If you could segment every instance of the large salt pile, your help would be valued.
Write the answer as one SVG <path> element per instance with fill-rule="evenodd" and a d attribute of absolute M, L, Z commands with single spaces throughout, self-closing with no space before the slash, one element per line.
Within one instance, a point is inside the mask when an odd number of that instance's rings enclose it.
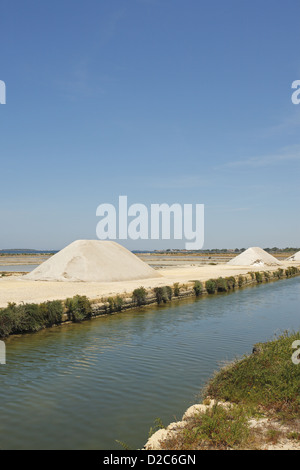
<path fill-rule="evenodd" d="M 300 251 L 298 251 L 298 252 L 286 259 L 286 261 L 295 261 L 300 262 Z"/>
<path fill-rule="evenodd" d="M 274 257 L 262 249 L 258 247 L 251 247 L 239 255 L 228 262 L 227 264 L 237 266 L 280 266 L 283 264 Z"/>
<path fill-rule="evenodd" d="M 77 240 L 66 247 L 43 263 L 23 278 L 38 281 L 70 281 L 103 282 L 133 280 L 160 277 L 160 274 L 125 248 L 117 243 L 110 241 L 88 240 Z"/>

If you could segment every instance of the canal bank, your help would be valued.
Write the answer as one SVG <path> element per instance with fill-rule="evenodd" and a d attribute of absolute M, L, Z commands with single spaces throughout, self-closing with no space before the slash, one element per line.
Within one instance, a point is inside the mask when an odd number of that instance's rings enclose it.
<path fill-rule="evenodd" d="M 128 297 L 127 293 L 92 301 L 85 296 L 76 295 L 63 301 L 58 300 L 44 302 L 40 304 L 32 303 L 23 303 L 19 305 L 10 301 L 6 308 L 0 309 L 0 337 L 5 337 L 16 334 L 32 333 L 47 328 L 70 322 L 80 322 L 101 316 L 115 313 L 155 304 L 166 304 L 174 300 L 180 300 L 190 297 L 203 297 L 223 293 L 229 293 L 248 286 L 273 282 L 284 279 L 292 278 L 300 274 L 300 269 L 295 266 L 290 266 L 285 269 L 279 268 L 275 270 L 251 271 L 246 274 L 226 277 L 210 278 L 203 283 L 199 280 L 190 280 L 183 284 L 177 282 L 172 285 L 165 285 L 148 289 L 142 286 L 135 289 Z"/>

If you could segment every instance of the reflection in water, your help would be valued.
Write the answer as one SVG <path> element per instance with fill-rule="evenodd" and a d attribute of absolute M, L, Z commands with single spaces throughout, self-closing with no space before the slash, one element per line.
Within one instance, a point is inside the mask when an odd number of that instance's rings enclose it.
<path fill-rule="evenodd" d="M 236 292 L 232 294 L 178 303 L 171 306 L 142 309 L 77 324 L 61 326 L 30 335 L 7 339 L 7 366 L 0 366 L 1 387 L 0 392 L 0 436 L 2 449 L 30 448 L 93 449 L 108 449 L 119 448 L 116 438 L 136 448 L 141 447 L 146 440 L 148 431 L 157 416 L 167 423 L 176 417 L 180 418 L 187 407 L 196 400 L 196 394 L 220 363 L 250 352 L 254 343 L 269 339 L 277 332 L 290 328 L 299 328 L 300 278 Z"/>
<path fill-rule="evenodd" d="M 39 265 L 0 265 L 0 272 L 30 272 L 38 266 Z"/>

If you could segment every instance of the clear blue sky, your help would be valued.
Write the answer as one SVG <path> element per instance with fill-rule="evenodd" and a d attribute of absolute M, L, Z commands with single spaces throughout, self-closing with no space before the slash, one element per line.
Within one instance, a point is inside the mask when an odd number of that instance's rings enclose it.
<path fill-rule="evenodd" d="M 128 195 L 129 203 L 204 203 L 206 207 L 205 247 L 300 246 L 299 187 L 300 143 L 300 107 L 291 103 L 291 82 L 300 79 L 299 41 L 300 0 L 206 0 L 51 0 L 2 0 L 0 22 L 1 54 L 0 78 L 7 85 L 7 105 L 0 105 L 1 161 L 0 248 L 19 247 L 58 249 L 78 238 L 96 238 L 96 207 L 102 203 L 117 203 L 119 195 Z M 184 246 L 178 242 L 161 244 L 140 241 L 123 243 L 132 249 Z"/>

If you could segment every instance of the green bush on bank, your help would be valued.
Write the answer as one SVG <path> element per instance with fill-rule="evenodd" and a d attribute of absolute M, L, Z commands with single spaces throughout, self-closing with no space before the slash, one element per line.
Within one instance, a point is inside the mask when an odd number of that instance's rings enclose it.
<path fill-rule="evenodd" d="M 120 312 L 122 309 L 124 302 L 123 298 L 120 296 L 116 296 L 114 297 L 109 297 L 107 300 L 108 306 L 109 304 L 108 309 L 109 313 L 118 312 Z"/>
<path fill-rule="evenodd" d="M 61 301 L 51 301 L 40 304 L 24 304 L 18 305 L 11 303 L 5 308 L 0 310 L 0 337 L 4 337 L 13 334 L 28 333 L 38 331 L 44 328 L 53 326 L 62 322 L 64 308 Z"/>
<path fill-rule="evenodd" d="M 240 289 L 244 284 L 245 282 L 245 278 L 241 275 L 239 275 L 238 280 L 238 285 Z"/>
<path fill-rule="evenodd" d="M 89 299 L 85 296 L 76 295 L 72 298 L 68 298 L 65 303 L 67 311 L 68 319 L 74 322 L 79 322 L 92 317 L 92 308 Z"/>
<path fill-rule="evenodd" d="M 284 271 L 282 268 L 277 269 L 279 270 L 273 272 L 273 277 L 276 278 L 281 279 L 283 277 Z"/>
<path fill-rule="evenodd" d="M 227 292 L 228 290 L 228 285 L 226 279 L 220 277 L 216 280 L 217 292 Z"/>
<path fill-rule="evenodd" d="M 203 289 L 203 285 L 200 281 L 196 280 L 195 282 L 194 280 L 194 285 L 193 289 L 197 298 L 198 297 L 202 294 Z"/>
<path fill-rule="evenodd" d="M 227 283 L 227 286 L 228 290 L 234 290 L 236 286 L 236 281 L 235 277 L 231 276 L 230 277 L 226 277 L 225 279 Z"/>
<path fill-rule="evenodd" d="M 176 283 L 174 283 L 173 286 L 174 296 L 177 297 L 180 295 L 180 287 L 178 282 Z"/>
<path fill-rule="evenodd" d="M 285 271 L 285 273 L 286 277 L 290 277 L 295 275 L 299 273 L 299 269 L 298 268 L 293 266 L 294 267 L 288 267 Z"/>
<path fill-rule="evenodd" d="M 217 287 L 216 280 L 211 279 L 207 281 L 206 281 L 205 285 L 206 289 L 209 294 L 215 294 L 217 289 Z"/>
<path fill-rule="evenodd" d="M 136 306 L 140 306 L 145 305 L 146 302 L 147 292 L 145 288 L 141 286 L 133 291 L 132 295 L 132 299 L 134 303 Z"/>
<path fill-rule="evenodd" d="M 299 417 L 300 411 L 300 397 L 299 393 L 300 375 L 300 366 L 296 365 L 292 362 L 292 355 L 293 351 L 292 346 L 294 341 L 300 340 L 300 332 L 295 333 L 286 333 L 274 340 L 266 343 L 256 345 L 253 354 L 244 358 L 221 370 L 209 383 L 205 391 L 208 396 L 217 400 L 224 401 L 229 401 L 237 404 L 258 406 L 266 411 L 274 411 L 278 413 L 285 419 L 291 419 Z"/>
<path fill-rule="evenodd" d="M 0 337 L 5 337 L 14 334 L 28 333 L 38 331 L 44 328 L 62 323 L 65 307 L 69 321 L 78 322 L 92 317 L 92 307 L 90 302 L 86 296 L 80 296 L 78 295 L 63 302 L 57 300 L 45 302 L 41 304 L 25 304 L 17 305 L 13 303 L 9 303 L 7 307 L 0 309 Z M 226 292 L 235 289 L 236 283 L 240 288 L 244 285 L 246 278 L 240 275 L 237 282 L 233 276 L 225 278 L 211 279 L 205 282 L 205 287 L 208 294 L 214 294 L 217 292 Z M 284 270 L 280 268 L 272 273 L 268 272 L 250 272 L 251 278 L 259 283 L 271 280 L 271 275 L 275 278 L 280 279 L 284 277 L 288 278 L 296 275 L 300 273 L 299 267 L 291 266 Z M 177 298 L 180 294 L 180 289 L 186 289 L 189 287 L 184 284 L 174 283 L 173 287 L 167 286 L 154 289 L 156 297 L 157 303 L 166 302 L 172 299 L 172 294 Z M 106 312 L 121 311 L 123 307 L 124 301 L 121 296 L 106 298 L 107 305 Z M 134 290 L 132 294 L 133 303 L 137 306 L 141 306 L 146 304 L 147 292 L 144 286 Z M 193 289 L 196 296 L 201 295 L 204 289 L 201 281 L 194 281 Z"/>
<path fill-rule="evenodd" d="M 162 303 L 166 303 L 172 299 L 173 292 L 171 287 L 169 286 L 163 286 L 165 287 L 160 287 L 154 288 L 154 291 L 158 305 Z"/>

